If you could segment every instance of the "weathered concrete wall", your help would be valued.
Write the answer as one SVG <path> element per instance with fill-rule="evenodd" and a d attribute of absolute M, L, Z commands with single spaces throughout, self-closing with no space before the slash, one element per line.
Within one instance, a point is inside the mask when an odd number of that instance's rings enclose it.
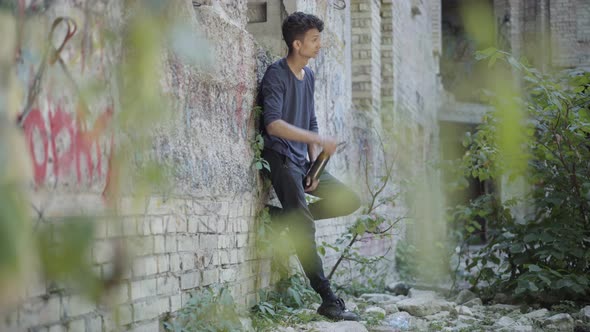
<path fill-rule="evenodd" d="M 588 3 L 583 0 L 560 0 L 554 1 L 538 0 L 494 0 L 495 14 L 497 18 L 499 37 L 503 38 L 510 45 L 510 49 L 518 56 L 523 55 L 531 59 L 536 66 L 544 68 L 554 67 L 561 68 L 565 67 L 569 68 L 590 66 L 590 13 Z"/>
<path fill-rule="evenodd" d="M 256 40 L 260 45 L 269 50 L 271 54 L 280 55 L 284 54 L 288 51 L 286 45 L 282 39 L 282 30 L 281 32 L 282 22 L 286 13 L 284 9 L 283 1 L 270 1 L 257 0 L 253 1 L 249 1 L 248 5 L 252 8 L 249 14 L 254 21 L 247 24 L 247 30 L 254 36 L 256 36 Z M 266 6 L 266 12 L 263 11 L 264 6 Z"/>
<path fill-rule="evenodd" d="M 434 52 L 432 23 L 438 21 L 431 19 L 427 3 L 416 1 L 393 1 L 393 21 L 394 79 L 394 120 L 400 131 L 407 131 L 408 133 L 405 137 L 417 144 L 408 144 L 412 151 L 407 151 L 409 156 L 413 156 L 418 166 L 425 158 L 436 155 L 437 119 L 437 115 L 441 96 L 442 86 L 438 77 L 438 57 Z"/>
<path fill-rule="evenodd" d="M 194 67 L 175 54 L 170 53 L 167 60 L 168 69 L 165 75 L 164 91 L 174 96 L 176 114 L 172 114 L 172 121 L 159 132 L 157 145 L 159 158 L 175 166 L 176 185 L 175 190 L 178 194 L 196 196 L 221 196 L 245 193 L 254 193 L 256 174 L 250 166 L 253 156 L 248 144 L 253 134 L 254 120 L 251 116 L 256 88 L 256 48 L 253 37 L 245 30 L 246 1 L 237 2 L 227 1 L 240 8 L 233 11 L 227 11 L 221 5 L 213 6 L 203 5 L 195 8 L 193 17 L 189 18 L 196 32 L 207 41 L 210 62 L 206 70 Z"/>

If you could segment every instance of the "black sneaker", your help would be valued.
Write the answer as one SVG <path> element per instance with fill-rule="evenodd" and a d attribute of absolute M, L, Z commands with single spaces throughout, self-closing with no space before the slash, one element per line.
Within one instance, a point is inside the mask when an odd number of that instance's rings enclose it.
<path fill-rule="evenodd" d="M 317 311 L 317 313 L 328 318 L 332 320 L 336 320 L 359 321 L 360 317 L 356 314 L 346 309 L 344 301 L 340 298 L 329 301 L 324 301 L 320 306 Z"/>

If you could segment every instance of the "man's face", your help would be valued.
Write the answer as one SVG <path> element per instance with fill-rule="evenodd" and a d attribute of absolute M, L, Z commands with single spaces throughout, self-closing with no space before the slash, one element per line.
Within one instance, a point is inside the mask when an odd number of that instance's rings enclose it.
<path fill-rule="evenodd" d="M 296 40 L 294 44 L 295 44 L 295 49 L 299 54 L 300 56 L 310 58 L 315 58 L 319 53 L 321 46 L 321 36 L 319 31 L 315 28 L 307 31 L 304 35 L 303 40 Z"/>

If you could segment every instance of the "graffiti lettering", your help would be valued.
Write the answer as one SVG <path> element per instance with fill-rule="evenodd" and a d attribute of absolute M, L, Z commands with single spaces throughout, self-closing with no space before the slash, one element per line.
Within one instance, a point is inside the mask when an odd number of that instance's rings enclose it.
<path fill-rule="evenodd" d="M 45 120 L 39 108 L 33 108 L 23 123 L 23 127 L 28 148 L 33 164 L 34 178 L 36 185 L 42 185 L 46 180 L 50 172 L 55 176 L 57 181 L 64 177 L 71 176 L 75 170 L 77 184 L 90 183 L 94 180 L 99 180 L 103 178 L 102 163 L 102 156 L 112 151 L 102 151 L 99 139 L 106 129 L 112 118 L 113 110 L 109 107 L 99 115 L 91 129 L 87 129 L 83 121 L 78 118 L 72 117 L 72 113 L 65 111 L 62 105 L 52 105 L 48 111 L 48 124 Z"/>

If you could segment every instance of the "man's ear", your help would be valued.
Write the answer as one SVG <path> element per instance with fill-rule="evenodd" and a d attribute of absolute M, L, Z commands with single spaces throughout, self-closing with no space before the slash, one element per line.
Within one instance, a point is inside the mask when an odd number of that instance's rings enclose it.
<path fill-rule="evenodd" d="M 300 40 L 296 39 L 293 43 L 293 47 L 295 50 L 299 50 L 301 48 L 302 44 L 302 42 Z"/>

